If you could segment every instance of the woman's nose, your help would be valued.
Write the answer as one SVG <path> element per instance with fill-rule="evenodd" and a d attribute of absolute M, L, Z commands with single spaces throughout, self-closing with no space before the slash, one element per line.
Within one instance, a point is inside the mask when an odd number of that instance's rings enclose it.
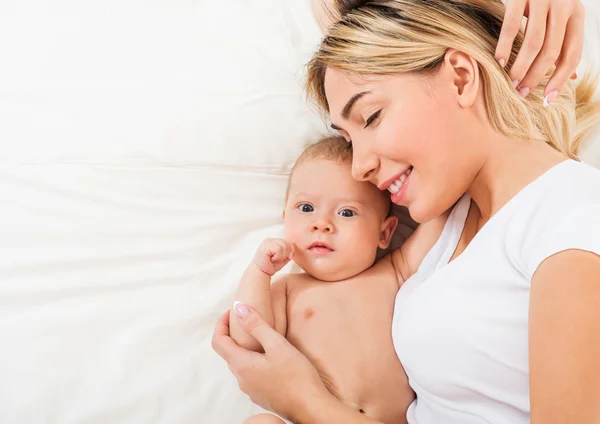
<path fill-rule="evenodd" d="M 359 181 L 370 181 L 375 175 L 375 171 L 378 167 L 379 162 L 378 162 L 377 158 L 373 155 L 367 157 L 367 156 L 354 149 L 353 151 L 352 168 L 352 174 L 353 178 Z"/>

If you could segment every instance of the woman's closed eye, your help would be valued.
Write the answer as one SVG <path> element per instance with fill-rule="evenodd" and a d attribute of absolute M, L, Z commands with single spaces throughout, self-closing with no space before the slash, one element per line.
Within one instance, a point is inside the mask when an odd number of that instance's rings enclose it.
<path fill-rule="evenodd" d="M 370 126 L 380 115 L 382 111 L 382 109 L 379 110 L 371 115 L 366 121 L 364 128 L 366 128 Z"/>

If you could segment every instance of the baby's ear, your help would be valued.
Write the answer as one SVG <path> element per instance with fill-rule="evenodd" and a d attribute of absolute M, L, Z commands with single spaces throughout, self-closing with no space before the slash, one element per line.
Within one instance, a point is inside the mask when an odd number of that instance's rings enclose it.
<path fill-rule="evenodd" d="M 380 241 L 378 247 L 382 249 L 387 249 L 391 241 L 393 235 L 398 224 L 398 218 L 395 216 L 390 216 L 385 219 L 381 226 Z"/>

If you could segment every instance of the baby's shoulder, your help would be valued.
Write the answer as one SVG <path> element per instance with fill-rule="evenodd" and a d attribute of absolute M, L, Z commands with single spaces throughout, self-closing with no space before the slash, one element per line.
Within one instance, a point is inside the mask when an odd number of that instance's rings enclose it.
<path fill-rule="evenodd" d="M 278 275 L 274 278 L 271 287 L 284 286 L 288 292 L 292 290 L 313 285 L 318 282 L 315 278 L 308 274 L 303 272 L 299 273 L 289 273 Z"/>
<path fill-rule="evenodd" d="M 370 268 L 354 277 L 353 279 L 361 281 L 364 280 L 369 280 L 371 285 L 375 284 L 388 285 L 395 287 L 398 287 L 398 274 L 394 262 L 394 251 L 382 257 Z"/>

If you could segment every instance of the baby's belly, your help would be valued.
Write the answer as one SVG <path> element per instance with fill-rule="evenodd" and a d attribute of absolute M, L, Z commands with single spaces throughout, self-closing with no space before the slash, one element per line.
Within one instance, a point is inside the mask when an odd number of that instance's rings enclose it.
<path fill-rule="evenodd" d="M 296 338 L 288 331 L 288 339 L 304 354 L 308 357 L 315 366 L 329 391 L 340 400 L 357 410 L 385 424 L 393 424 L 406 423 L 406 412 L 415 395 L 408 384 L 408 379 L 393 347 L 390 334 L 386 331 L 364 334 L 354 332 L 355 328 L 337 328 L 334 336 L 323 327 L 318 333 L 304 331 L 301 339 Z"/>
<path fill-rule="evenodd" d="M 329 391 L 343 402 L 360 412 L 385 424 L 395 424 L 406 423 L 406 412 L 415 395 L 409 386 L 408 380 L 397 358 L 392 350 L 393 358 L 388 355 L 375 355 L 368 363 L 356 364 L 350 364 L 346 367 L 342 367 L 339 359 L 331 358 L 322 361 L 317 368 Z"/>

